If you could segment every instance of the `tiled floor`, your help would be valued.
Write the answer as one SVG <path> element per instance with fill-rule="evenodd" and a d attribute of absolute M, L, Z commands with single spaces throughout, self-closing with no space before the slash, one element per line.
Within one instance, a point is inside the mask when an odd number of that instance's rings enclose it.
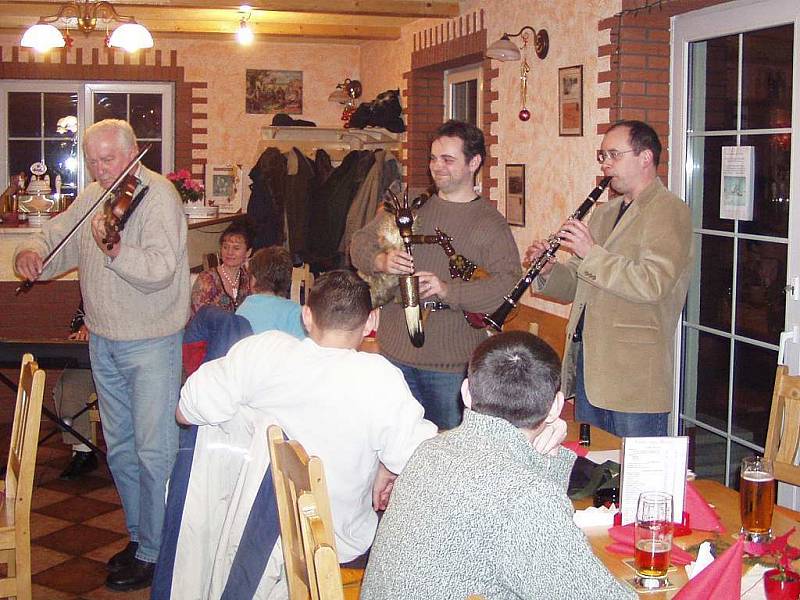
<path fill-rule="evenodd" d="M 39 447 L 32 504 L 31 520 L 33 600 L 102 600 L 106 599 L 129 600 L 143 600 L 149 598 L 149 589 L 125 593 L 115 592 L 104 588 L 106 573 L 105 563 L 112 555 L 124 548 L 128 541 L 120 502 L 104 459 L 96 471 L 75 481 L 62 481 L 57 477 L 70 459 L 70 449 L 62 443 L 60 435 L 55 435 Z M 0 409 L 0 440 L 8 440 L 10 436 L 10 422 L 13 415 L 5 402 Z M 41 437 L 56 427 L 49 420 L 43 419 Z M 0 452 L 4 465 L 7 447 Z"/>

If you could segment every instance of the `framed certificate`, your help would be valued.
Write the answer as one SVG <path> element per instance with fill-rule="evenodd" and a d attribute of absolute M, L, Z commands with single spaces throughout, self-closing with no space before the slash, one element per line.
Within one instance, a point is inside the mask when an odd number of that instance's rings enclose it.
<path fill-rule="evenodd" d="M 240 212 L 242 208 L 242 164 L 230 164 L 228 165 L 206 165 L 205 185 L 206 195 L 206 204 L 210 206 L 217 206 L 220 213 L 233 213 Z"/>

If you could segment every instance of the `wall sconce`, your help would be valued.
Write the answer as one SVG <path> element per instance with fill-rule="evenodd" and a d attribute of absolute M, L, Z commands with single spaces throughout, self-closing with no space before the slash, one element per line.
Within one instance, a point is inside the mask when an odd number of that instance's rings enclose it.
<path fill-rule="evenodd" d="M 520 31 L 515 34 L 504 33 L 500 39 L 489 46 L 484 56 L 501 61 L 513 61 L 520 60 L 521 56 L 521 52 L 519 48 L 510 38 L 514 38 L 523 35 L 524 42 L 527 43 L 527 33 L 523 34 L 527 30 L 533 34 L 533 44 L 535 52 L 538 58 L 542 59 L 546 58 L 549 48 L 549 37 L 546 29 L 540 29 L 538 32 L 530 26 L 524 26 Z"/>
<path fill-rule="evenodd" d="M 149 31 L 132 17 L 119 15 L 111 4 L 106 1 L 83 0 L 64 3 L 56 14 L 40 18 L 38 22 L 26 30 L 21 41 L 21 46 L 33 48 L 41 53 L 53 48 L 64 47 L 70 48 L 74 40 L 69 34 L 72 19 L 74 19 L 78 30 L 87 35 L 97 29 L 98 20 L 104 21 L 106 26 L 106 46 L 111 47 L 118 47 L 130 52 L 145 48 L 149 48 L 154 45 L 152 36 Z M 65 35 L 61 33 L 53 23 L 64 20 Z M 109 35 L 108 28 L 112 22 L 121 23 Z"/>
<path fill-rule="evenodd" d="M 254 34 L 252 29 L 249 24 L 252 13 L 252 8 L 247 5 L 243 5 L 238 9 L 241 16 L 239 27 L 237 31 L 236 36 L 238 43 L 245 46 L 253 44 L 254 39 Z"/>

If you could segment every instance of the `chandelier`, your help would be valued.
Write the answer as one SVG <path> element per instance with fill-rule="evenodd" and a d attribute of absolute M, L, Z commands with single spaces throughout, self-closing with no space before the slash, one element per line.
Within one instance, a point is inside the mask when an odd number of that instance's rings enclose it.
<path fill-rule="evenodd" d="M 119 15 L 111 4 L 106 1 L 81 0 L 69 2 L 62 5 L 56 14 L 43 17 L 26 31 L 21 41 L 21 46 L 33 48 L 38 51 L 44 52 L 53 48 L 71 47 L 73 40 L 69 33 L 70 28 L 74 28 L 87 35 L 96 30 L 98 23 L 106 25 L 106 45 L 110 47 L 118 47 L 130 52 L 153 46 L 153 39 L 149 31 L 132 17 Z M 53 24 L 63 21 L 64 34 Z M 114 23 L 120 24 L 109 34 L 109 27 Z"/>

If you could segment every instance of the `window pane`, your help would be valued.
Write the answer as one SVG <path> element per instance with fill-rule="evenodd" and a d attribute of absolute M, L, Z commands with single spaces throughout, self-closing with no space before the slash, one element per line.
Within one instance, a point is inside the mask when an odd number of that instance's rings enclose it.
<path fill-rule="evenodd" d="M 738 82 L 738 35 L 731 35 L 690 44 L 690 88 L 692 92 L 689 108 L 689 122 L 693 131 L 736 129 L 736 105 Z"/>
<path fill-rule="evenodd" d="M 27 181 L 31 178 L 30 167 L 34 162 L 42 161 L 41 150 L 41 143 L 38 141 L 15 141 L 13 140 L 8 142 L 9 146 L 9 176 L 14 176 L 21 172 L 23 172 Z"/>
<path fill-rule="evenodd" d="M 719 137 L 695 137 L 690 140 L 691 150 L 689 163 L 691 167 L 691 172 L 688 188 L 687 201 L 694 206 L 702 206 L 702 214 L 695 217 L 695 223 L 700 222 L 703 228 L 722 231 L 733 231 L 733 219 L 720 219 L 720 191 L 722 146 L 731 146 L 736 144 L 736 139 L 730 135 Z"/>
<path fill-rule="evenodd" d="M 737 298 L 736 333 L 777 345 L 784 325 L 785 305 L 784 287 L 786 279 L 787 248 L 785 244 L 740 239 L 738 253 Z"/>
<path fill-rule="evenodd" d="M 127 94 L 103 93 L 94 93 L 94 123 L 108 118 L 127 120 L 128 116 L 127 111 Z"/>
<path fill-rule="evenodd" d="M 477 80 L 473 79 L 457 83 L 451 85 L 452 97 L 451 118 L 477 125 Z"/>
<path fill-rule="evenodd" d="M 731 328 L 733 273 L 733 239 L 727 238 L 705 235 L 701 239 L 701 247 L 696 249 L 700 257 L 700 301 L 699 324 L 723 331 L 729 332 Z"/>
<path fill-rule="evenodd" d="M 62 193 L 74 193 L 77 188 L 77 149 L 71 140 L 63 140 L 61 141 L 47 141 L 44 143 L 45 153 L 45 160 L 51 180 L 51 186 L 55 191 L 55 179 L 56 175 L 60 175 L 62 180 Z"/>
<path fill-rule="evenodd" d="M 790 162 L 790 134 L 741 136 L 741 145 L 754 146 L 755 164 L 753 221 L 741 221 L 739 224 L 741 232 L 782 237 L 786 237 L 788 233 Z"/>
<path fill-rule="evenodd" d="M 701 332 L 698 334 L 696 419 L 723 431 L 727 429 L 730 342 L 728 339 L 712 334 Z"/>
<path fill-rule="evenodd" d="M 153 146 L 143 158 L 141 162 L 148 168 L 156 172 L 161 172 L 162 168 L 162 144 L 159 142 L 148 142 Z M 140 143 L 140 149 L 145 145 Z"/>
<path fill-rule="evenodd" d="M 74 136 L 77 130 L 77 94 L 63 93 L 44 93 L 44 137 L 70 137 Z M 62 126 L 59 128 L 59 121 Z"/>
<path fill-rule="evenodd" d="M 8 125 L 9 137 L 41 137 L 41 94 L 37 92 L 10 92 L 8 95 Z"/>
<path fill-rule="evenodd" d="M 726 442 L 724 438 L 714 433 L 699 427 L 687 427 L 685 434 L 690 437 L 690 457 L 689 461 L 690 467 L 696 474 L 698 478 L 715 480 L 725 485 L 725 472 Z"/>
<path fill-rule="evenodd" d="M 743 33 L 742 63 L 742 129 L 771 128 L 791 127 L 793 25 L 788 25 Z"/>
<path fill-rule="evenodd" d="M 734 361 L 734 384 L 732 430 L 733 435 L 762 447 L 765 443 L 771 404 L 775 370 L 777 363 L 777 352 L 742 342 L 736 342 Z"/>
<path fill-rule="evenodd" d="M 130 122 L 138 139 L 162 139 L 162 125 L 161 102 L 162 96 L 159 94 L 130 94 Z"/>

